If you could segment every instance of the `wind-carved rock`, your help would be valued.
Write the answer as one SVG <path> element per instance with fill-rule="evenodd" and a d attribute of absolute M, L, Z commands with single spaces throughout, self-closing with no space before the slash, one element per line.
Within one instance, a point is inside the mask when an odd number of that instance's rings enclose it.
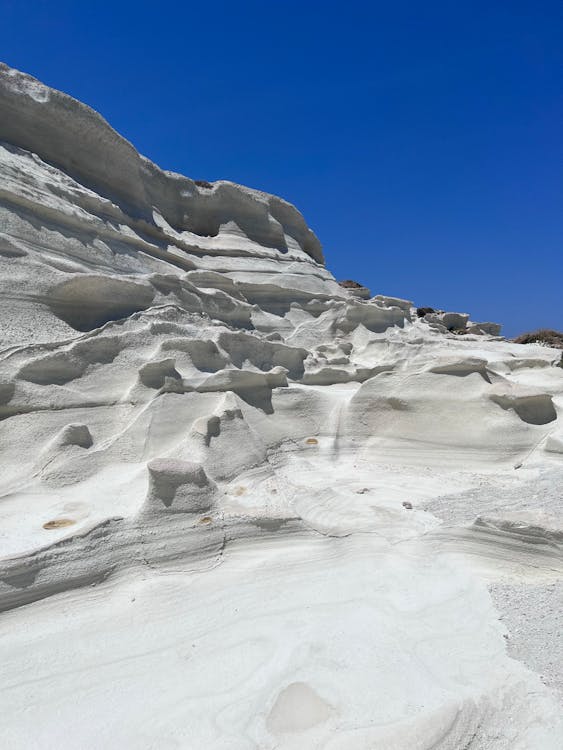
<path fill-rule="evenodd" d="M 550 689 L 558 684 L 554 604 L 561 571 L 561 533 L 554 527 L 563 471 L 561 351 L 537 343 L 519 344 L 501 339 L 499 326 L 372 292 L 357 282 L 338 283 L 325 266 L 320 242 L 297 209 L 281 198 L 225 181 L 207 182 L 164 171 L 142 156 L 94 110 L 16 70 L 0 65 L 0 610 L 12 610 L 0 623 L 3 652 L 3 718 L 0 736 L 4 747 L 136 747 L 251 748 L 414 747 L 560 748 L 563 742 Z M 514 646 L 503 628 L 513 621 Z M 543 683 L 516 660 L 542 674 Z"/>
<path fill-rule="evenodd" d="M 212 505 L 212 496 L 215 484 L 211 482 L 200 464 L 168 458 L 153 459 L 148 465 L 149 479 L 149 485 L 146 503 L 153 509 L 160 503 L 166 508 L 174 512 L 199 513 L 209 510 Z"/>

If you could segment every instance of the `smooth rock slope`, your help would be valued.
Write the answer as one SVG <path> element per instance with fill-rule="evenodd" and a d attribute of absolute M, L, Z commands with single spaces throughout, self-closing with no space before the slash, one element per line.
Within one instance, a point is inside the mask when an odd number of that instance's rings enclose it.
<path fill-rule="evenodd" d="M 0 66 L 0 623 L 3 663 L 1 745 L 7 748 L 183 748 L 193 750 L 309 749 L 558 750 L 563 744 L 561 664 L 562 584 L 563 374 L 557 349 L 505 342 L 494 324 L 470 322 L 468 314 L 437 312 L 418 317 L 410 302 L 339 285 L 325 267 L 320 243 L 295 208 L 280 198 L 224 181 L 203 184 L 157 168 L 87 106 L 4 65 Z"/>

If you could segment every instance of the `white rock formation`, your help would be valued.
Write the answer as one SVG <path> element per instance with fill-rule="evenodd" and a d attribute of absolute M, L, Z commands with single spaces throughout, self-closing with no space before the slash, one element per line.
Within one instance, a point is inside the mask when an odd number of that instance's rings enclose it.
<path fill-rule="evenodd" d="M 367 301 L 339 286 L 325 267 L 319 242 L 295 208 L 279 198 L 223 181 L 208 186 L 162 170 L 141 156 L 93 110 L 4 65 L 0 69 L 0 485 L 0 623 L 3 665 L 1 743 L 2 748 L 180 748 L 196 750 L 311 749 L 557 750 L 563 746 L 560 622 L 563 566 L 561 524 L 563 372 L 556 349 L 500 341 L 494 324 L 470 324 L 468 315 L 418 319 L 409 302 L 380 295 Z"/>

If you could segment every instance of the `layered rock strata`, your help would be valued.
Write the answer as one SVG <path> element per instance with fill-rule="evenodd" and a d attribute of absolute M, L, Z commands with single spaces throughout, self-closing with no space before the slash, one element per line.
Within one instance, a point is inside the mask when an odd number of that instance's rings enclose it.
<path fill-rule="evenodd" d="M 495 324 L 471 324 L 468 314 L 431 313 L 420 319 L 409 301 L 340 286 L 325 266 L 320 243 L 296 208 L 279 198 L 225 181 L 202 184 L 160 169 L 142 156 L 92 109 L 7 66 L 0 66 L 0 515 L 0 593 L 5 715 L 0 733 L 5 747 L 272 748 L 559 748 L 563 743 L 556 638 L 563 566 L 558 487 L 563 476 L 563 373 L 558 350 L 503 341 Z M 526 607 L 537 602 L 546 617 L 526 625 Z"/>

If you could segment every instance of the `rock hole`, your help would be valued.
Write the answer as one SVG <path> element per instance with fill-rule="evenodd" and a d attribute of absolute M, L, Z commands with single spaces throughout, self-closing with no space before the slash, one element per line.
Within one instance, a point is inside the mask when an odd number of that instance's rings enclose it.
<path fill-rule="evenodd" d="M 181 376 L 175 368 L 175 359 L 166 359 L 155 362 L 149 362 L 143 365 L 139 370 L 139 377 L 142 384 L 148 388 L 158 389 L 164 386 L 166 378 L 171 378 L 174 380 L 181 380 Z"/>
<path fill-rule="evenodd" d="M 557 415 L 550 394 L 538 394 L 529 396 L 515 397 L 500 395 L 492 395 L 491 400 L 496 403 L 502 408 L 506 410 L 513 409 L 520 419 L 528 424 L 539 425 L 547 424 L 557 419 Z"/>

